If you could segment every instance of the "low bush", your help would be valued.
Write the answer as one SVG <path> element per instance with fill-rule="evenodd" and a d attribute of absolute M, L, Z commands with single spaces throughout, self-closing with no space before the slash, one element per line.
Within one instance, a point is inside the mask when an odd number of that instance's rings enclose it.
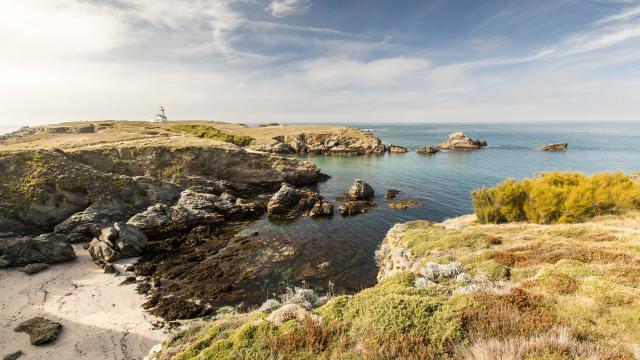
<path fill-rule="evenodd" d="M 240 146 L 248 146 L 254 139 L 249 136 L 228 134 L 210 126 L 204 125 L 175 124 L 169 127 L 169 131 L 186 134 L 208 139 L 212 139 L 230 143 Z"/>
<path fill-rule="evenodd" d="M 544 224 L 557 223 L 571 223 L 580 222 L 599 215 L 614 214 L 633 209 L 640 209 L 640 185 L 621 173 L 602 173 L 589 176 L 579 173 L 550 172 L 542 174 L 536 178 L 517 181 L 510 179 L 492 188 L 482 188 L 475 190 L 472 194 L 473 204 L 479 221 L 483 223 L 494 223 L 517 222 L 525 221 Z"/>

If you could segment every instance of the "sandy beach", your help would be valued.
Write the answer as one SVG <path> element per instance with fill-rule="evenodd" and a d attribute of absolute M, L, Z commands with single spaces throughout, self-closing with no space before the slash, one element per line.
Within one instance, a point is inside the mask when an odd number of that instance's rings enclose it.
<path fill-rule="evenodd" d="M 25 354 L 19 359 L 143 359 L 153 346 L 161 342 L 164 334 L 161 330 L 152 330 L 152 324 L 158 319 L 144 312 L 141 307 L 145 299 L 135 291 L 135 285 L 119 285 L 126 277 L 106 274 L 93 263 L 88 252 L 80 246 L 74 246 L 78 259 L 72 262 L 55 265 L 44 271 L 30 276 L 17 269 L 4 270 L 0 272 L 0 358 L 19 349 Z M 28 334 L 14 332 L 13 328 L 21 322 L 35 316 L 42 316 L 61 323 L 64 327 L 61 335 L 55 342 L 42 346 L 34 346 L 29 344 Z M 126 264 L 133 262 L 132 258 L 125 262 L 115 263 L 116 268 L 122 271 Z"/>

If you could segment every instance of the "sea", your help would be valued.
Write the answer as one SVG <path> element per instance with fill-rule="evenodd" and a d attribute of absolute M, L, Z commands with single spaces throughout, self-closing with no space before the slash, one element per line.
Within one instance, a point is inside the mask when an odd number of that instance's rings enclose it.
<path fill-rule="evenodd" d="M 329 281 L 347 293 L 375 284 L 377 269 L 373 255 L 389 229 L 395 224 L 419 219 L 437 222 L 450 218 L 472 213 L 471 193 L 474 189 L 492 186 L 509 178 L 521 179 L 549 171 L 576 171 L 588 174 L 605 171 L 640 172 L 640 123 L 540 123 L 533 124 L 347 124 L 371 131 L 385 143 L 409 147 L 410 153 L 360 156 L 306 156 L 301 158 L 315 163 L 330 179 L 318 185 L 321 195 L 337 204 L 336 198 L 342 196 L 355 179 L 362 179 L 374 187 L 377 206 L 367 213 L 355 216 L 343 217 L 337 213 L 331 218 L 299 218 L 295 221 L 281 222 L 270 221 L 266 216 L 248 229 L 275 237 L 285 237 L 304 244 L 303 254 L 287 264 L 283 264 L 283 271 L 296 274 L 295 269 L 318 268 L 316 273 L 307 271 L 304 276 L 291 276 L 295 280 L 321 287 Z M 487 140 L 487 148 L 473 151 L 442 152 L 432 155 L 422 155 L 414 152 L 418 146 L 435 145 L 445 140 L 451 132 L 463 131 L 470 138 Z M 386 206 L 384 196 L 388 189 L 401 190 L 400 199 L 418 199 L 420 203 L 419 207 L 402 210 Z M 537 151 L 538 146 L 566 141 L 569 145 L 567 151 L 553 152 Z"/>

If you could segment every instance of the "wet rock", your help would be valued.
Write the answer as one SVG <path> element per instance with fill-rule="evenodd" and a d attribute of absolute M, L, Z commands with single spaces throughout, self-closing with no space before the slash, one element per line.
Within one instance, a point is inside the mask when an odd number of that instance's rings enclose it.
<path fill-rule="evenodd" d="M 0 238 L 0 267 L 23 266 L 35 263 L 45 263 L 50 264 L 74 260 L 76 256 L 72 247 L 68 242 L 67 237 L 51 233 L 47 233 L 36 237 L 30 237 L 26 236 L 22 237 L 4 238 Z"/>
<path fill-rule="evenodd" d="M 395 198 L 399 193 L 400 195 L 400 191 L 395 189 L 389 189 L 386 194 L 385 197 L 387 199 L 391 199 Z"/>
<path fill-rule="evenodd" d="M 390 144 L 388 147 L 388 151 L 391 153 L 407 153 L 408 151 L 409 150 L 405 147 L 397 145 Z"/>
<path fill-rule="evenodd" d="M 42 317 L 35 317 L 19 324 L 14 330 L 16 332 L 22 332 L 27 333 L 30 337 L 30 343 L 33 345 L 41 345 L 49 343 L 56 340 L 62 331 L 62 324 L 47 319 Z"/>
<path fill-rule="evenodd" d="M 440 150 L 438 147 L 430 146 L 425 146 L 417 148 L 416 152 L 420 154 L 434 154 L 440 152 Z"/>
<path fill-rule="evenodd" d="M 554 144 L 550 144 L 542 146 L 537 149 L 540 151 L 563 151 L 567 149 L 568 147 L 568 143 L 556 143 Z"/>
<path fill-rule="evenodd" d="M 320 216 L 329 216 L 333 215 L 334 208 L 332 204 L 328 202 L 324 201 L 320 202 L 317 202 L 309 212 L 309 216 L 313 217 Z"/>
<path fill-rule="evenodd" d="M 23 271 L 27 274 L 31 275 L 42 271 L 46 270 L 50 265 L 46 263 L 32 263 L 34 264 L 29 264 L 25 266 Z"/>
<path fill-rule="evenodd" d="M 133 215 L 133 211 L 122 205 L 116 204 L 110 204 L 106 205 L 98 204 L 90 206 L 84 210 L 74 214 L 61 223 L 55 226 L 54 232 L 61 234 L 69 234 L 70 242 L 74 243 L 88 241 L 95 237 L 99 236 L 101 230 L 109 226 L 115 222 L 125 221 Z"/>
<path fill-rule="evenodd" d="M 422 203 L 418 200 L 412 199 L 402 199 L 404 200 L 394 201 L 387 201 L 387 206 L 391 208 L 398 209 L 404 209 L 417 207 Z"/>
<path fill-rule="evenodd" d="M 19 358 L 23 355 L 23 352 L 20 350 L 18 350 L 3 357 L 3 360 L 15 360 Z"/>
<path fill-rule="evenodd" d="M 189 233 L 186 240 L 185 244 L 188 246 L 197 246 L 202 244 L 212 237 L 216 233 L 212 232 L 212 227 L 208 225 L 201 225 L 192 229 Z"/>
<path fill-rule="evenodd" d="M 100 236 L 92 240 L 89 246 L 89 252 L 94 260 L 102 260 L 107 262 L 111 262 L 119 259 L 138 256 L 142 254 L 148 241 L 147 237 L 140 229 L 135 226 L 125 223 L 118 222 L 109 227 L 102 230 Z"/>
<path fill-rule="evenodd" d="M 295 188 L 286 183 L 283 183 L 278 191 L 270 199 L 267 206 L 267 212 L 271 215 L 276 215 L 288 218 L 292 218 L 309 211 L 313 211 L 313 208 L 319 205 L 319 210 L 321 211 L 325 208 L 328 208 L 328 204 L 323 206 L 322 198 L 316 193 Z"/>
<path fill-rule="evenodd" d="M 483 147 L 487 146 L 487 142 L 483 140 L 478 140 L 472 139 L 468 137 L 462 132 L 456 132 L 449 135 L 447 140 L 437 146 L 441 150 L 470 150 L 479 149 Z"/>
<path fill-rule="evenodd" d="M 353 185 L 349 189 L 346 194 L 347 198 L 351 200 L 368 200 L 374 198 L 374 191 L 372 187 L 367 183 L 360 179 L 356 179 Z"/>
<path fill-rule="evenodd" d="M 362 213 L 368 212 L 369 209 L 376 206 L 375 202 L 367 200 L 348 200 L 339 207 L 339 211 L 341 215 L 356 215 Z"/>

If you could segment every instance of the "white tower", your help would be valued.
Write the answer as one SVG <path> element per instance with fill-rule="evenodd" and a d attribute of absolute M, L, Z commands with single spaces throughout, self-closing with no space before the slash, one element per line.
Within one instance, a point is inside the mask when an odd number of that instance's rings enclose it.
<path fill-rule="evenodd" d="M 165 110 L 163 106 L 160 106 L 160 112 L 153 117 L 150 121 L 153 122 L 164 122 L 168 121 L 168 119 L 165 114 Z"/>

